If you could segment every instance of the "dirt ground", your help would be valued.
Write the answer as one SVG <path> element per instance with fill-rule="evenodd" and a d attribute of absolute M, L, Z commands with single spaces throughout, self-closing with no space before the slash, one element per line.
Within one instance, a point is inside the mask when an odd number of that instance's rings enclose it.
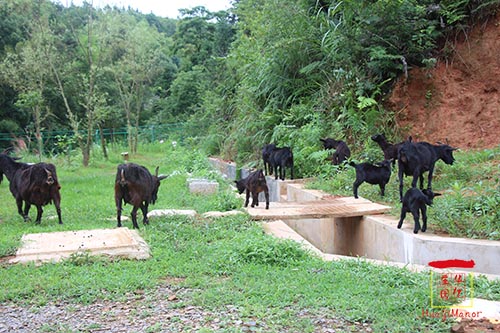
<path fill-rule="evenodd" d="M 448 141 L 452 146 L 464 149 L 478 149 L 491 148 L 500 145 L 500 13 L 481 26 L 476 27 L 466 35 L 462 34 L 458 38 L 453 54 L 448 61 L 438 61 L 434 69 L 411 69 L 407 79 L 402 78 L 396 85 L 392 95 L 387 104 L 396 114 L 396 121 L 399 127 L 407 128 L 406 134 L 419 141 L 427 141 L 431 143 Z"/>

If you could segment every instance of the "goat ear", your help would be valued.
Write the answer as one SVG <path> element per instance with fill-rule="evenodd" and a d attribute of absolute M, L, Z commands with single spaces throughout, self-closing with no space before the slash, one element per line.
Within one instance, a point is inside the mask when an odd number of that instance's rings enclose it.
<path fill-rule="evenodd" d="M 159 182 L 160 181 L 164 179 L 168 178 L 168 175 L 161 175 L 159 176 L 158 177 Z"/>
<path fill-rule="evenodd" d="M 439 196 L 443 195 L 440 193 L 434 193 L 434 197 Z"/>

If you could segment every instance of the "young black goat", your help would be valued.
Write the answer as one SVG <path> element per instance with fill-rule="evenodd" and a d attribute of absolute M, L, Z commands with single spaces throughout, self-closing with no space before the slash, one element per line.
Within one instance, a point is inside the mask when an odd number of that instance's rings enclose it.
<path fill-rule="evenodd" d="M 327 138 L 325 139 L 321 139 L 319 140 L 323 143 L 324 149 L 335 149 L 334 156 L 333 154 L 332 164 L 336 165 L 340 165 L 341 164 L 349 158 L 351 154 L 350 150 L 345 142 L 341 140 L 336 140 L 331 138 Z"/>
<path fill-rule="evenodd" d="M 413 176 L 412 187 L 416 187 L 418 178 L 420 181 L 420 189 L 423 189 L 423 173 L 428 171 L 428 180 L 427 189 L 432 190 L 432 179 L 435 163 L 440 159 L 449 165 L 453 164 L 455 160 L 453 156 L 453 151 L 457 149 L 445 144 L 432 145 L 432 144 L 425 142 L 411 142 L 411 137 L 409 140 L 404 142 L 398 152 L 398 171 L 400 200 L 402 200 L 403 186 L 403 175 Z"/>
<path fill-rule="evenodd" d="M 293 154 L 292 150 L 288 147 L 281 148 L 276 148 L 271 152 L 269 162 L 270 160 L 270 166 L 274 169 L 275 179 L 278 179 L 278 176 L 281 180 L 285 180 L 286 174 L 286 167 L 290 168 L 290 179 L 293 179 L 294 175 L 294 163 Z"/>
<path fill-rule="evenodd" d="M 235 181 L 238 191 L 241 195 L 246 190 L 246 198 L 244 206 L 247 207 L 249 202 L 250 194 L 252 195 L 252 202 L 251 207 L 258 206 L 259 204 L 258 196 L 260 192 L 264 192 L 265 196 L 266 204 L 266 209 L 269 209 L 269 191 L 265 177 L 262 169 L 253 172 L 248 176 L 239 180 Z"/>
<path fill-rule="evenodd" d="M 348 163 L 355 168 L 356 172 L 356 179 L 353 185 L 353 193 L 355 198 L 358 198 L 358 187 L 364 182 L 375 185 L 379 185 L 382 197 L 385 193 L 385 185 L 389 182 L 391 174 L 391 160 L 385 160 L 380 163 L 374 165 L 369 163 L 364 163 L 356 164 L 353 162 Z"/>
<path fill-rule="evenodd" d="M 433 202 L 433 198 L 442 194 L 438 193 L 434 193 L 431 189 L 420 190 L 416 188 L 410 188 L 405 194 L 402 202 L 402 206 L 400 220 L 397 226 L 399 230 L 401 228 L 407 212 L 411 212 L 413 216 L 414 220 L 414 233 L 417 234 L 419 230 L 426 231 L 427 227 L 427 206 L 431 206 Z M 422 216 L 422 220 L 423 222 L 422 227 L 420 227 L 419 218 L 421 212 Z"/>
<path fill-rule="evenodd" d="M 383 134 L 376 134 L 371 137 L 373 141 L 377 143 L 382 150 L 384 154 L 384 159 L 388 160 L 391 159 L 393 160 L 393 164 L 394 166 L 398 156 L 398 152 L 399 148 L 403 145 L 404 142 L 396 143 L 398 144 L 393 144 L 388 142 Z"/>
<path fill-rule="evenodd" d="M 272 152 L 277 148 L 275 144 L 266 144 L 262 149 L 262 157 L 264 165 L 264 171 L 266 175 L 272 175 L 273 173 L 273 169 L 271 166 L 271 160 L 270 160 Z"/>

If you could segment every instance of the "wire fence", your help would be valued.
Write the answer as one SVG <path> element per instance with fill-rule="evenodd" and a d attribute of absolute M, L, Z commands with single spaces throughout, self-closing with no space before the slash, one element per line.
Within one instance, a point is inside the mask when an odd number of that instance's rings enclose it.
<path fill-rule="evenodd" d="M 169 124 L 142 126 L 138 128 L 133 128 L 134 132 L 137 131 L 139 142 L 144 143 L 155 142 L 163 140 L 174 140 L 182 142 L 188 135 L 188 133 L 193 133 L 192 129 L 188 129 L 184 123 Z M 44 150 L 47 152 L 56 152 L 68 146 L 76 145 L 75 135 L 75 131 L 69 130 L 53 130 L 49 131 L 41 131 L 40 135 L 42 139 Z M 36 149 L 38 140 L 35 132 L 29 131 L 24 132 L 10 133 L 0 133 L 0 147 L 2 150 L 9 147 L 15 147 L 29 150 Z M 126 127 L 121 127 L 117 128 L 108 128 L 100 130 L 95 130 L 92 136 L 93 144 L 101 145 L 101 137 L 110 145 L 126 145 L 128 141 L 129 132 Z M 79 134 L 84 136 L 88 133 L 82 130 Z"/>

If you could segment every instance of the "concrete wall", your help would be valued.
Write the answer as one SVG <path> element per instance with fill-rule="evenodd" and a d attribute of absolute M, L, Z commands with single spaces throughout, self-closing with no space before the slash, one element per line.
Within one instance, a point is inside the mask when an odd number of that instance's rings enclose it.
<path fill-rule="evenodd" d="M 380 260 L 427 266 L 431 261 L 455 259 L 474 260 L 475 268 L 464 271 L 470 271 L 488 274 L 500 275 L 500 241 L 478 240 L 438 236 L 430 233 L 413 234 L 413 226 L 409 225 L 397 230 L 397 219 L 384 215 L 372 215 L 361 217 L 289 220 L 284 222 L 308 241 L 323 252 L 331 254 L 363 257 Z"/>

